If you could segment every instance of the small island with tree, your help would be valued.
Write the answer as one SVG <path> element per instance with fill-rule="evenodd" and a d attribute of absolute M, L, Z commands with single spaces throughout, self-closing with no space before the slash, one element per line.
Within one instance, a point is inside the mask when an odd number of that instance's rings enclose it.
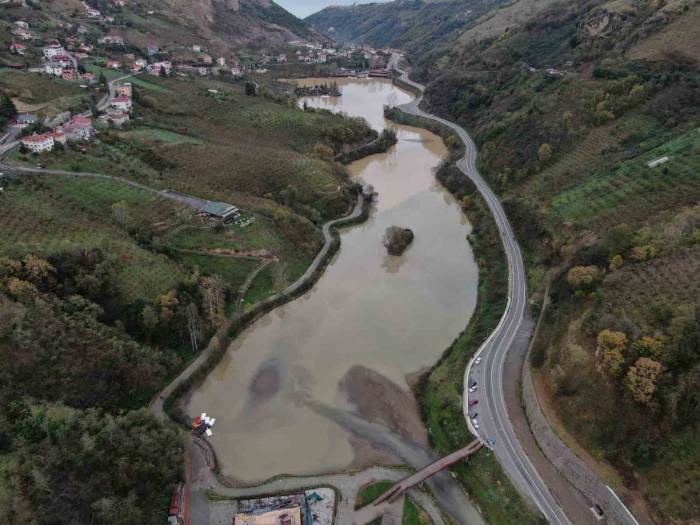
<path fill-rule="evenodd" d="M 414 237 L 414 233 L 410 229 L 397 226 L 390 226 L 386 231 L 384 235 L 383 242 L 384 246 L 386 247 L 389 254 L 397 256 L 403 254 L 413 241 Z"/>

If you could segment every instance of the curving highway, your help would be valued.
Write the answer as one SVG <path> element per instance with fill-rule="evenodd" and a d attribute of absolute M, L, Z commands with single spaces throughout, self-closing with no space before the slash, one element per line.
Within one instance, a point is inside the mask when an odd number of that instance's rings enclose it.
<path fill-rule="evenodd" d="M 571 523 L 527 456 L 515 433 L 507 411 L 504 389 L 504 365 L 510 347 L 523 323 L 527 299 L 527 283 L 521 251 L 500 201 L 476 169 L 477 148 L 468 133 L 459 125 L 421 110 L 419 105 L 423 98 L 421 93 L 411 102 L 399 107 L 407 113 L 436 121 L 450 128 L 460 137 L 465 147 L 465 154 L 457 163 L 457 167 L 472 180 L 489 207 L 496 222 L 507 258 L 509 291 L 507 305 L 498 325 L 471 359 L 465 371 L 464 382 L 463 410 L 470 432 L 485 442 L 493 440 L 490 445 L 501 465 L 518 490 L 536 504 L 549 523 L 557 525 L 567 525 Z M 397 67 L 399 55 L 393 54 L 390 64 L 400 75 L 403 82 L 422 92 L 425 87 L 409 79 L 408 74 Z M 478 405 L 473 406 L 470 414 L 469 400 L 478 399 Z M 476 382 L 476 390 L 470 394 L 468 389 Z M 477 411 L 477 428 L 471 416 Z"/>

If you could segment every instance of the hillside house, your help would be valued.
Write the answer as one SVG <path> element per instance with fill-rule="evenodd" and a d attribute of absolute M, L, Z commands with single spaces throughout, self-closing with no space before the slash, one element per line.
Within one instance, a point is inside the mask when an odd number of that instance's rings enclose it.
<path fill-rule="evenodd" d="M 125 83 L 116 85 L 114 88 L 117 95 L 120 96 L 125 96 L 131 98 L 133 94 L 132 85 L 129 81 Z"/>
<path fill-rule="evenodd" d="M 17 115 L 15 120 L 17 124 L 24 125 L 33 124 L 39 121 L 38 116 L 33 113 L 21 113 Z"/>
<path fill-rule="evenodd" d="M 126 112 L 130 112 L 132 105 L 132 101 L 130 97 L 121 95 L 116 97 L 112 100 L 110 105 L 114 108 Z"/>
<path fill-rule="evenodd" d="M 26 47 L 24 44 L 18 43 L 12 43 L 9 48 L 11 52 L 20 55 L 25 55 L 26 51 Z"/>
<path fill-rule="evenodd" d="M 147 72 L 152 75 L 156 76 L 160 74 L 161 69 L 164 69 L 166 74 L 170 74 L 172 70 L 172 63 L 169 61 L 158 61 L 160 62 L 155 62 L 147 66 Z"/>
<path fill-rule="evenodd" d="M 97 42 L 104 45 L 124 45 L 124 40 L 122 36 L 113 34 L 109 34 L 102 37 Z"/>
<path fill-rule="evenodd" d="M 160 49 L 158 45 L 154 44 L 148 44 L 147 48 L 147 52 L 149 56 L 153 56 L 158 54 L 160 53 Z"/>
<path fill-rule="evenodd" d="M 14 22 L 15 26 L 21 28 L 29 30 L 29 25 L 26 21 L 20 20 L 18 20 Z"/>
<path fill-rule="evenodd" d="M 139 72 L 143 70 L 147 65 L 147 61 L 144 59 L 137 59 L 132 63 L 130 67 L 133 73 L 134 72 Z"/>
<path fill-rule="evenodd" d="M 121 65 L 120 61 L 114 60 L 108 60 L 104 66 L 108 69 L 120 69 Z"/>
<path fill-rule="evenodd" d="M 111 125 L 115 127 L 120 127 L 125 123 L 129 122 L 130 118 L 128 113 L 113 108 L 109 108 L 104 114 L 99 117 L 100 121 L 107 124 Z"/>
<path fill-rule="evenodd" d="M 52 42 L 47 46 L 44 47 L 43 50 L 44 57 L 47 59 L 51 59 L 57 56 L 66 56 L 66 51 L 60 43 L 56 42 Z"/>
<path fill-rule="evenodd" d="M 69 121 L 61 126 L 60 131 L 64 132 L 66 139 L 74 141 L 89 140 L 94 133 L 94 129 L 92 125 L 92 121 L 90 117 L 75 116 Z"/>
<path fill-rule="evenodd" d="M 64 54 L 59 54 L 53 56 L 50 60 L 50 62 L 60 65 L 64 68 L 68 68 L 72 66 L 72 62 L 69 56 Z"/>
<path fill-rule="evenodd" d="M 236 66 L 237 67 L 231 67 L 231 73 L 234 78 L 238 78 L 242 76 L 242 73 L 241 68 Z"/>
<path fill-rule="evenodd" d="M 205 64 L 211 64 L 213 63 L 213 59 L 210 55 L 206 54 L 202 54 L 200 57 L 200 61 Z"/>
<path fill-rule="evenodd" d="M 26 29 L 19 27 L 15 27 L 11 32 L 14 36 L 20 39 L 25 40 L 29 40 L 33 37 L 31 37 L 31 33 Z"/>
<path fill-rule="evenodd" d="M 202 51 L 202 47 L 199 45 L 193 45 L 192 47 L 192 51 L 196 53 L 200 53 Z"/>
<path fill-rule="evenodd" d="M 59 63 L 52 62 L 48 62 L 44 64 L 44 73 L 55 76 L 62 76 L 63 72 L 63 65 Z"/>
<path fill-rule="evenodd" d="M 226 58 L 224 57 L 218 57 L 216 61 L 218 66 L 220 66 L 224 67 L 226 64 Z"/>
<path fill-rule="evenodd" d="M 23 137 L 20 139 L 20 143 L 32 152 L 39 153 L 52 150 L 54 146 L 54 142 L 53 133 L 47 133 L 45 134 L 35 134 Z"/>
<path fill-rule="evenodd" d="M 61 75 L 63 80 L 70 81 L 77 81 L 78 79 L 78 74 L 76 70 L 71 68 L 70 68 L 62 70 L 62 75 Z"/>

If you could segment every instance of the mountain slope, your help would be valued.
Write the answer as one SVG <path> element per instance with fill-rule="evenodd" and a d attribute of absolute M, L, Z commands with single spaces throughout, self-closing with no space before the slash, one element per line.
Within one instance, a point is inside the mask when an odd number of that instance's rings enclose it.
<path fill-rule="evenodd" d="M 326 39 L 306 23 L 286 11 L 271 0 L 161 0 L 127 1 L 122 7 L 110 0 L 90 0 L 85 3 L 75 0 L 54 0 L 50 2 L 31 4 L 27 7 L 4 7 L 2 18 L 8 21 L 27 20 L 38 36 L 49 36 L 55 34 L 57 28 L 64 27 L 69 31 L 79 25 L 87 29 L 87 35 L 95 35 L 95 40 L 106 33 L 123 36 L 126 43 L 142 50 L 150 44 L 169 49 L 199 45 L 221 55 L 245 47 L 262 45 L 268 47 L 283 46 L 292 41 L 321 40 Z M 98 14 L 90 14 L 86 5 L 97 10 Z"/>

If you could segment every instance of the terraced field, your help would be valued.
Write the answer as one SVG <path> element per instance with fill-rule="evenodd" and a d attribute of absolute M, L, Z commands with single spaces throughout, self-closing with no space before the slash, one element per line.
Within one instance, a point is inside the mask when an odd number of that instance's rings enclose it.
<path fill-rule="evenodd" d="M 591 176 L 581 185 L 562 192 L 552 198 L 548 213 L 550 222 L 567 221 L 586 228 L 600 230 L 623 221 L 636 222 L 663 210 L 691 204 L 697 202 L 700 192 L 700 131 L 694 129 L 641 156 L 622 163 L 612 170 Z M 648 168 L 647 162 L 667 155 L 671 159 L 660 167 Z"/>
<path fill-rule="evenodd" d="M 0 238 L 0 252 L 9 255 L 32 253 L 47 255 L 72 248 L 90 249 L 100 247 L 117 256 L 121 260 L 120 280 L 123 293 L 131 300 L 151 300 L 171 288 L 186 275 L 185 270 L 167 257 L 139 245 L 119 223 L 113 213 L 111 205 L 119 200 L 128 204 L 128 223 L 146 225 L 172 221 L 178 214 L 178 209 L 170 202 L 129 186 L 111 181 L 71 178 L 32 177 L 18 183 L 10 184 L 2 198 L 3 212 L 0 219 L 3 234 Z"/>

